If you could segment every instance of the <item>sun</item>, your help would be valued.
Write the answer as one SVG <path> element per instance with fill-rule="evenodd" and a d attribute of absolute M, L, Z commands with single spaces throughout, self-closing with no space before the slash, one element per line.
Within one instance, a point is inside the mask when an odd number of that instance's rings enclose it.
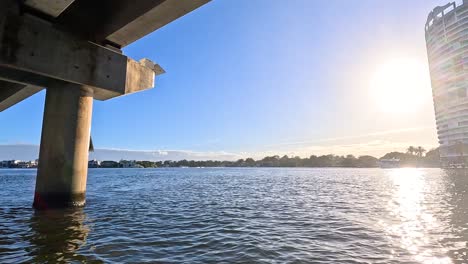
<path fill-rule="evenodd" d="M 429 70 L 426 64 L 420 61 L 413 59 L 402 58 L 398 59 L 391 59 L 377 66 L 370 80 L 370 93 L 372 99 L 379 110 L 388 113 L 401 114 L 414 112 L 421 109 L 422 105 L 427 102 L 431 102 L 431 88 L 430 83 Z"/>

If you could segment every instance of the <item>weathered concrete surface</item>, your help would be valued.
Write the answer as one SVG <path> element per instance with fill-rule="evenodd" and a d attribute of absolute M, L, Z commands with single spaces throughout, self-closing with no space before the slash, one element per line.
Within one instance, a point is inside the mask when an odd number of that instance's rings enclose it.
<path fill-rule="evenodd" d="M 37 179 L 33 206 L 38 209 L 56 208 L 60 207 L 81 206 L 85 205 L 85 198 L 88 164 L 88 150 L 90 142 L 90 132 L 92 112 L 93 96 L 92 89 L 71 85 L 68 87 L 51 87 L 47 89 L 42 132 Z"/>
<path fill-rule="evenodd" d="M 42 90 L 43 88 L 35 86 L 27 85 L 27 86 L 20 84 L 8 82 L 0 80 L 0 112 L 25 99 L 29 97 Z"/>
<path fill-rule="evenodd" d="M 102 45 L 111 44 L 118 48 L 121 48 L 160 28 L 178 18 L 190 12 L 208 2 L 210 0 L 139 0 L 135 1 L 123 0 L 76 0 L 72 1 L 68 0 L 57 0 L 53 1 L 41 0 L 27 0 L 24 4 L 29 9 L 35 9 L 54 18 L 49 21 L 75 35 L 96 43 Z M 62 7 L 69 4 L 64 11 Z"/>
<path fill-rule="evenodd" d="M 75 1 L 73 0 L 52 0 L 54 1 L 48 0 L 25 0 L 24 3 L 25 5 L 30 7 L 31 8 L 36 9 L 44 13 L 53 17 L 57 17 L 59 15 Z"/>
<path fill-rule="evenodd" d="M 95 98 L 99 100 L 106 100 L 118 96 L 126 94 L 130 91 L 134 92 L 152 88 L 149 84 L 154 84 L 154 70 L 147 67 L 123 55 L 112 50 L 74 37 L 53 27 L 48 23 L 28 15 L 20 16 L 8 15 L 3 17 L 3 26 L 0 26 L 0 67 L 9 68 L 27 73 L 22 75 L 21 82 L 38 86 L 47 87 L 53 79 L 89 87 L 95 89 Z M 47 81 L 43 83 L 37 83 L 37 74 Z M 127 79 L 138 79 L 138 82 L 127 81 Z M 0 73 L 0 78 L 7 78 Z M 35 82 L 29 78 L 36 80 Z"/>
<path fill-rule="evenodd" d="M 47 87 L 39 160 L 39 164 L 34 201 L 34 207 L 38 209 L 84 205 L 87 178 L 88 150 L 93 148 L 90 136 L 90 131 L 93 99 L 106 100 L 114 97 L 144 90 L 154 87 L 155 75 L 165 73 L 160 66 L 146 59 L 137 62 L 123 55 L 121 48 L 201 6 L 210 0 L 98 0 L 0 0 L 0 111 L 22 100 L 36 92 L 42 87 Z"/>
<path fill-rule="evenodd" d="M 120 47 L 124 47 L 152 32 L 187 14 L 188 13 L 209 2 L 211 0 L 165 0 L 153 8 L 147 10 L 138 17 L 132 20 L 127 24 L 106 37 L 107 40 L 120 46 Z"/>

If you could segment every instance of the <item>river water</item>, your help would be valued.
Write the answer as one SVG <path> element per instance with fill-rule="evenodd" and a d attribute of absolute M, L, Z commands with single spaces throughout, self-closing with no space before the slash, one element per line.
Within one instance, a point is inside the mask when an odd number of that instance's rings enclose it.
<path fill-rule="evenodd" d="M 36 170 L 0 170 L 0 263 L 196 263 L 468 263 L 468 174 L 449 172 L 437 169 L 326 169 L 258 168 L 247 169 L 212 168 L 190 169 L 91 169 L 88 177 L 87 206 L 83 209 L 36 212 L 31 208 Z"/>

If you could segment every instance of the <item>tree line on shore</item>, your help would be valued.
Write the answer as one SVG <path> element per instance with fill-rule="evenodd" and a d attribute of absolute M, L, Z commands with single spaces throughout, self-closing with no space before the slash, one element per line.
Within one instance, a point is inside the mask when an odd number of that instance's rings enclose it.
<path fill-rule="evenodd" d="M 286 155 L 281 157 L 277 155 L 264 157 L 263 159 L 255 160 L 253 158 L 241 159 L 234 161 L 216 161 L 212 160 L 204 161 L 185 160 L 175 161 L 137 161 L 138 164 L 145 168 L 164 167 L 337 167 L 360 168 L 371 168 L 378 167 L 379 158 L 367 155 L 356 157 L 353 155 L 342 156 L 329 154 L 320 156 L 312 155 L 307 158 L 303 158 L 296 156 L 290 157 Z M 401 167 L 440 167 L 439 152 L 437 148 L 426 152 L 423 147 L 415 147 L 411 146 L 404 152 L 391 152 L 384 155 L 380 159 L 399 159 Z"/>

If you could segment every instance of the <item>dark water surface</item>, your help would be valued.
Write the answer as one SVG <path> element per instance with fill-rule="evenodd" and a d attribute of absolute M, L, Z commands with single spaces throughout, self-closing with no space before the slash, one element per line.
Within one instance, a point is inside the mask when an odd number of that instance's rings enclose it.
<path fill-rule="evenodd" d="M 395 263 L 468 263 L 468 173 L 450 173 L 435 169 L 211 169 L 95 169 L 90 171 L 88 179 L 87 205 L 84 209 L 60 211 L 36 212 L 31 208 L 36 170 L 0 170 L 0 263 L 54 263 L 58 262 L 117 263 Z"/>

